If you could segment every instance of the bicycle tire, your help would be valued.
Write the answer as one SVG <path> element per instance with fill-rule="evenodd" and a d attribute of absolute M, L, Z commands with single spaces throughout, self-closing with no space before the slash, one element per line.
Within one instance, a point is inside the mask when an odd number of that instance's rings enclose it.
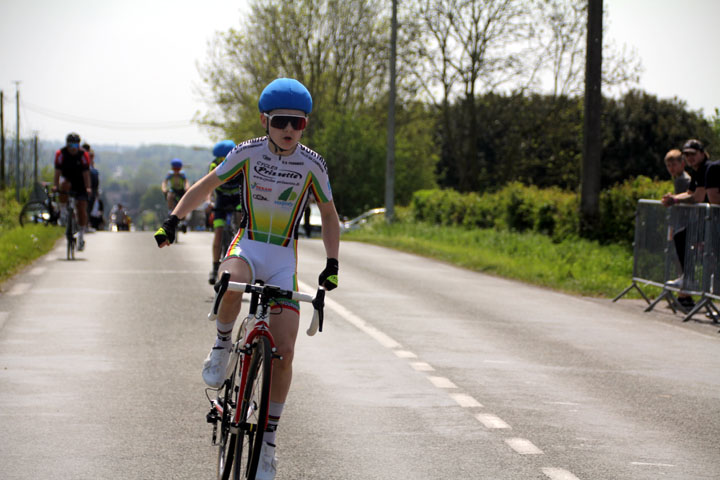
<path fill-rule="evenodd" d="M 42 202 L 28 202 L 23 207 L 19 215 L 19 224 L 24 227 L 26 225 L 43 223 L 47 225 L 51 220 L 52 215 L 46 204 Z"/>
<path fill-rule="evenodd" d="M 66 230 L 67 252 L 67 260 L 74 260 L 75 244 L 76 240 L 74 235 L 76 230 L 75 225 L 74 213 L 72 209 L 68 209 L 67 221 Z"/>
<path fill-rule="evenodd" d="M 241 405 L 240 428 L 236 445 L 235 459 L 234 480 L 255 479 L 259 461 L 264 433 L 267 423 L 270 394 L 270 385 L 272 365 L 272 355 L 269 338 L 260 335 L 254 342 L 252 355 Z"/>
<path fill-rule="evenodd" d="M 232 472 L 237 434 L 231 432 L 231 423 L 237 403 L 234 398 L 237 394 L 235 390 L 235 382 L 238 376 L 239 354 L 233 350 L 229 360 L 229 365 L 232 365 L 231 372 L 227 378 L 223 389 L 218 394 L 218 402 L 222 403 L 223 411 L 220 421 L 220 440 L 218 443 L 217 476 L 218 480 L 229 480 Z"/>

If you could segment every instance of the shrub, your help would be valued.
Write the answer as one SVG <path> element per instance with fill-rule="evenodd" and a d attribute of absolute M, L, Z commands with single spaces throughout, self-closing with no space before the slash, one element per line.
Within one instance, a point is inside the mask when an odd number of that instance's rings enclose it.
<path fill-rule="evenodd" d="M 579 235 L 579 198 L 577 194 L 554 187 L 543 189 L 513 181 L 497 192 L 479 195 L 475 193 L 461 194 L 452 190 L 422 190 L 415 193 L 410 204 L 411 217 L 419 221 L 443 225 L 459 225 L 468 228 L 494 228 L 499 230 L 524 231 L 533 231 L 549 236 L 556 242 Z M 639 198 L 659 198 L 665 193 L 672 190 L 671 181 L 659 182 L 640 176 L 601 192 L 600 203 L 601 226 L 597 240 L 604 244 L 615 243 L 631 246 L 633 239 L 635 210 Z"/>

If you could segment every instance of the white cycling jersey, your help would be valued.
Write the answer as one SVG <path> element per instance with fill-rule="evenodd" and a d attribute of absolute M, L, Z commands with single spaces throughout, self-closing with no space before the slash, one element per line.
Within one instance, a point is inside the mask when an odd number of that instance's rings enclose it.
<path fill-rule="evenodd" d="M 299 223 L 302 219 L 310 191 L 320 204 L 333 200 L 325 160 L 318 154 L 300 143 L 291 155 L 283 156 L 271 153 L 267 136 L 238 144 L 221 164 L 213 171 L 221 180 L 240 179 L 241 197 L 245 214 L 243 226 L 234 240 L 233 245 L 243 237 L 253 240 L 281 246 L 287 246 L 296 242 Z"/>

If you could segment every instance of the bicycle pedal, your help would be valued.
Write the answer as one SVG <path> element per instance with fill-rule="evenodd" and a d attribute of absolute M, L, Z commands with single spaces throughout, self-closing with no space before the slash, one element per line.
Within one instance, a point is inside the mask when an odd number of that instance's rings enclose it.
<path fill-rule="evenodd" d="M 282 360 L 283 359 L 282 355 L 275 353 L 273 353 L 272 356 L 273 360 L 274 359 Z"/>

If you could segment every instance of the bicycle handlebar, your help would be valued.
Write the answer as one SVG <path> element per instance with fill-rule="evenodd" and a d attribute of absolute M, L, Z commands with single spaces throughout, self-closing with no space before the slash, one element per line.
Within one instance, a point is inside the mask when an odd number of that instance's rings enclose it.
<path fill-rule="evenodd" d="M 224 271 L 220 279 L 214 286 L 216 294 L 211 311 L 208 315 L 209 321 L 214 321 L 217 317 L 220 304 L 224 295 L 228 290 L 238 292 L 249 293 L 253 293 L 270 298 L 284 298 L 304 302 L 312 303 L 314 312 L 310 327 L 306 330 L 307 335 L 312 336 L 319 331 L 322 332 L 324 316 L 324 304 L 325 290 L 322 286 L 318 287 L 315 297 L 309 294 L 292 290 L 284 290 L 279 287 L 271 285 L 250 284 L 230 281 L 230 272 Z"/>

